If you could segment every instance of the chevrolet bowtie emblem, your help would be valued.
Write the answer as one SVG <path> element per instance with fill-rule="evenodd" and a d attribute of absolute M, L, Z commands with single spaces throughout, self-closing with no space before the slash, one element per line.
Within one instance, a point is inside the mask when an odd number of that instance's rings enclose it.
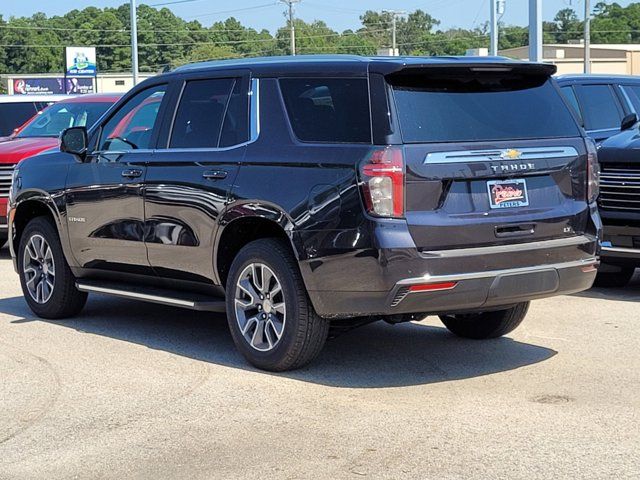
<path fill-rule="evenodd" d="M 511 160 L 518 159 L 522 156 L 522 152 L 518 150 L 514 149 L 510 149 L 503 151 L 500 156 L 503 159 Z"/>

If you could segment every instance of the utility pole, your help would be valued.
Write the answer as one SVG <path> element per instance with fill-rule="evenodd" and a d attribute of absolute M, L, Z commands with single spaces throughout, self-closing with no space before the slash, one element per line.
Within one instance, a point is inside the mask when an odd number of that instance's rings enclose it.
<path fill-rule="evenodd" d="M 585 6 L 585 12 L 584 35 L 584 73 L 587 74 L 591 72 L 590 57 L 590 27 L 591 15 L 590 0 L 584 0 Z"/>
<path fill-rule="evenodd" d="M 294 19 L 294 15 L 293 17 L 294 12 L 293 5 L 300 2 L 302 0 L 279 0 L 283 3 L 288 4 L 288 17 L 290 33 L 290 52 L 292 56 L 296 56 L 295 32 Z"/>
<path fill-rule="evenodd" d="M 543 60 L 542 27 L 542 0 L 529 0 L 529 60 L 535 62 L 540 62 Z"/>
<path fill-rule="evenodd" d="M 136 4 L 135 0 L 130 0 L 130 12 L 131 34 L 132 65 L 133 85 L 137 85 L 138 81 L 138 55 L 137 32 L 137 13 Z"/>
<path fill-rule="evenodd" d="M 392 17 L 392 46 L 393 56 L 398 56 L 399 54 L 397 46 L 397 17 L 406 14 L 406 11 L 392 10 L 383 10 L 383 13 L 389 13 Z"/>
<path fill-rule="evenodd" d="M 499 49 L 499 20 L 504 13 L 505 7 L 505 0 L 490 0 L 490 50 L 489 54 L 492 56 L 498 55 Z"/>

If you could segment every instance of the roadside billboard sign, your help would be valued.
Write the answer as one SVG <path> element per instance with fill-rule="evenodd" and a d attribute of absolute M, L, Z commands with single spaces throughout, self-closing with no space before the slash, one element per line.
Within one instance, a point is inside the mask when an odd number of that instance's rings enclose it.
<path fill-rule="evenodd" d="M 86 94 L 95 92 L 95 84 L 93 78 L 79 77 L 19 77 L 10 79 L 10 93 L 15 94 L 41 94 L 45 95 L 50 94 Z"/>
<path fill-rule="evenodd" d="M 97 72 L 96 55 L 96 51 L 95 47 L 65 47 L 66 69 L 65 76 L 95 76 Z"/>

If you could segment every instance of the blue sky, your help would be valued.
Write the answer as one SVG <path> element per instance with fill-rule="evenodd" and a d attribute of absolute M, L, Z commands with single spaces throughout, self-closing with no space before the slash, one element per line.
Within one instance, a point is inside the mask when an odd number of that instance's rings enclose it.
<path fill-rule="evenodd" d="M 353 0 L 303 0 L 296 8 L 296 15 L 308 21 L 315 19 L 323 19 L 333 28 L 340 31 L 349 28 L 356 28 L 360 25 L 358 17 L 361 12 L 367 9 L 379 10 L 392 8 L 411 11 L 420 8 L 426 11 L 441 21 L 443 27 L 459 27 L 468 28 L 479 25 L 488 20 L 489 10 L 489 0 Z M 198 0 L 187 3 L 168 5 L 175 13 L 186 19 L 196 19 L 205 25 L 233 16 L 245 24 L 258 29 L 266 28 L 272 31 L 283 25 L 285 6 L 276 0 Z M 93 6 L 103 7 L 120 5 L 127 0 L 0 0 L 0 13 L 6 18 L 10 16 L 28 16 L 40 10 L 49 15 L 61 15 L 74 8 Z M 528 0 L 506 0 L 506 10 L 503 21 L 509 24 L 526 25 L 528 21 Z M 543 16 L 550 21 L 559 9 L 571 6 L 578 11 L 581 17 L 584 6 L 583 0 L 543 0 Z M 172 0 L 150 0 L 141 3 L 154 4 L 168 2 Z M 617 0 L 620 5 L 628 5 L 632 0 Z M 591 0 L 594 5 L 599 0 Z"/>

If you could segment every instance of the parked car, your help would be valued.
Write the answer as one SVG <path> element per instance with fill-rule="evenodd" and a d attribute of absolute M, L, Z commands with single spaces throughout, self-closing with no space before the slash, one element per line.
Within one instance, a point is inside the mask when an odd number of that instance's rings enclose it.
<path fill-rule="evenodd" d="M 637 121 L 634 114 L 634 121 L 620 133 L 602 142 L 599 149 L 599 159 L 602 171 L 600 183 L 601 193 L 598 202 L 604 225 L 604 235 L 601 254 L 602 262 L 596 281 L 596 286 L 609 287 L 623 287 L 632 279 L 636 268 L 640 268 L 640 159 L 637 154 L 640 149 L 640 137 Z"/>
<path fill-rule="evenodd" d="M 58 147 L 59 142 L 58 137 L 65 128 L 76 126 L 90 126 L 114 103 L 119 99 L 121 95 L 107 94 L 93 94 L 74 97 L 66 96 L 61 100 L 35 115 L 27 124 L 20 127 L 19 132 L 12 136 L 6 141 L 0 143 L 0 246 L 4 245 L 7 239 L 7 225 L 6 218 L 8 197 L 14 168 L 23 159 L 49 149 Z"/>
<path fill-rule="evenodd" d="M 29 158 L 16 170 L 9 215 L 12 253 L 27 303 L 37 316 L 60 319 L 80 313 L 89 291 L 200 310 L 226 312 L 234 342 L 245 357 L 258 368 L 279 371 L 303 366 L 319 353 L 331 327 L 347 327 L 382 319 L 395 324 L 437 314 L 453 334 L 478 339 L 498 337 L 515 329 L 525 317 L 530 300 L 589 289 L 596 274 L 599 229 L 595 144 L 585 137 L 550 76 L 556 67 L 494 58 L 371 58 L 352 56 L 302 56 L 193 64 L 147 80 L 132 90 L 92 128 L 69 128 L 62 134 L 60 150 Z"/>
<path fill-rule="evenodd" d="M 599 143 L 599 159 L 601 168 L 599 208 L 604 226 L 604 238 L 601 253 L 602 262 L 595 284 L 601 287 L 621 287 L 627 284 L 633 276 L 636 268 L 640 267 L 640 169 L 637 116 L 640 112 L 640 78 L 632 76 L 576 75 L 565 75 L 558 78 L 561 89 L 583 122 L 588 134 Z"/>
<path fill-rule="evenodd" d="M 0 95 L 0 142 L 5 140 L 14 133 L 22 125 L 44 108 L 58 101 L 70 98 L 66 95 Z"/>

